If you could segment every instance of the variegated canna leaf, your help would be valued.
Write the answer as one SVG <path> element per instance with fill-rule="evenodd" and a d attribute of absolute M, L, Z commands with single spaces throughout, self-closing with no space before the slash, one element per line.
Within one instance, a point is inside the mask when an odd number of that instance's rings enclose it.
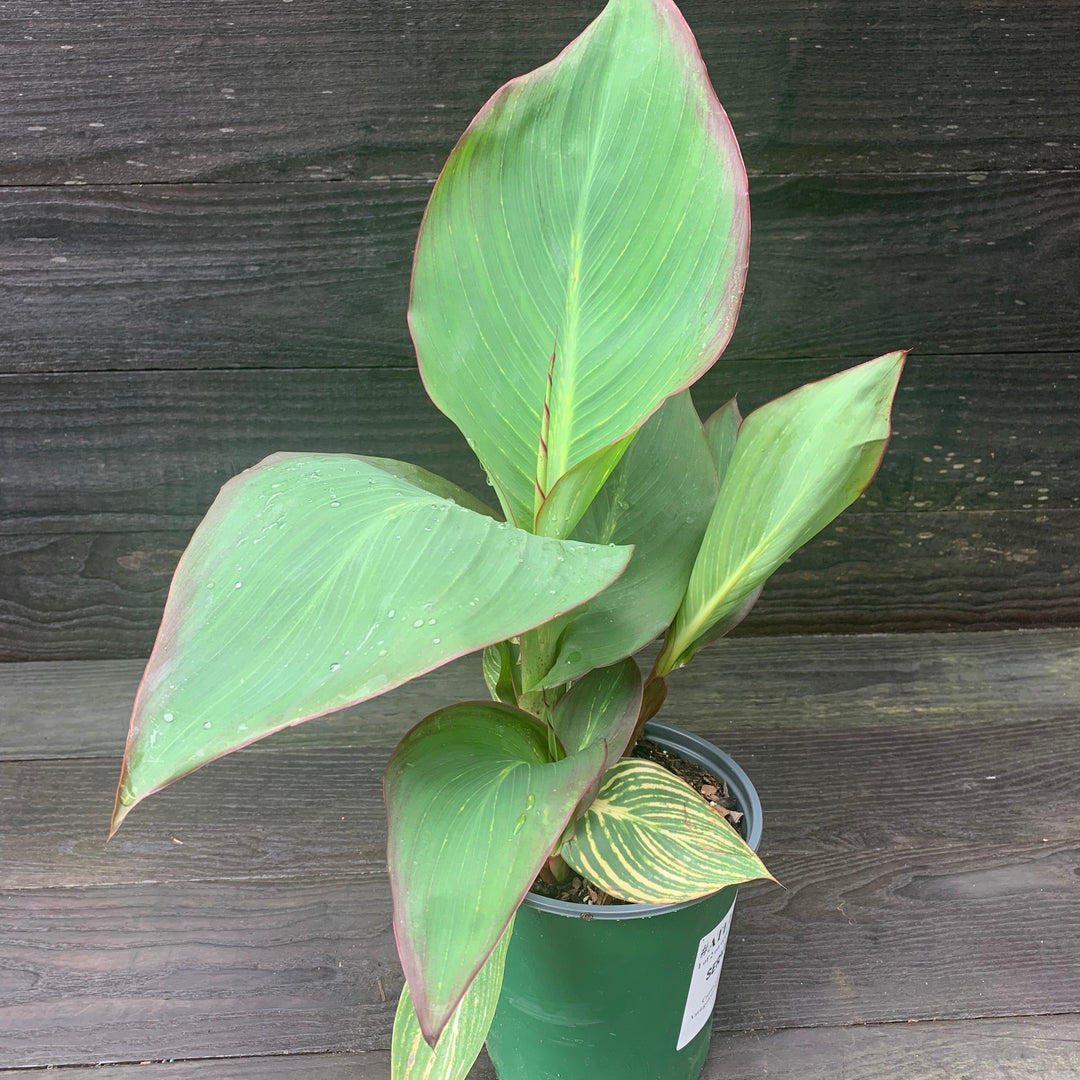
<path fill-rule="evenodd" d="M 512 920 L 498 944 L 471 985 L 439 1038 L 434 1051 L 425 1041 L 415 1012 L 407 982 L 403 988 L 396 1013 L 392 1039 L 391 1080 L 464 1080 L 482 1048 L 493 1018 L 501 990 L 507 950 L 512 933 Z"/>
<path fill-rule="evenodd" d="M 560 854 L 572 868 L 609 894 L 636 903 L 669 903 L 693 899 L 747 880 L 772 877 L 731 825 L 690 786 L 653 761 L 624 757 L 607 771 L 596 799 L 578 822 L 573 834 L 561 847 Z"/>

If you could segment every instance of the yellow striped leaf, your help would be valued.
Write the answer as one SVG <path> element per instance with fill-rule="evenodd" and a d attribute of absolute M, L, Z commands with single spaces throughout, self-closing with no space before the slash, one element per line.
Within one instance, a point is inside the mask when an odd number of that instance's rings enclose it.
<path fill-rule="evenodd" d="M 511 937 L 513 924 L 512 920 L 499 943 L 471 985 L 440 1037 L 434 1050 L 425 1041 L 412 1002 L 407 982 L 400 997 L 393 1030 L 391 1080 L 464 1080 L 484 1044 L 500 996 L 507 949 Z"/>
<path fill-rule="evenodd" d="M 597 798 L 578 822 L 572 836 L 562 845 L 560 854 L 573 869 L 612 895 L 634 903 L 669 903 L 690 900 L 748 880 L 773 877 L 734 828 L 691 787 L 654 762 L 626 757 L 617 762 L 606 774 Z"/>

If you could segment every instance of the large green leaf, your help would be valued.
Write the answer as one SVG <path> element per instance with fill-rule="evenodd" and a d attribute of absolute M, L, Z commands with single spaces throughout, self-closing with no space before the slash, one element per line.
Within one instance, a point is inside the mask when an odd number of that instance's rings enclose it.
<path fill-rule="evenodd" d="M 772 877 L 731 825 L 686 783 L 652 761 L 624 757 L 607 772 L 597 798 L 578 821 L 573 835 L 561 846 L 560 854 L 573 869 L 613 896 L 636 903 L 663 903 L 689 900 L 750 879 Z"/>
<path fill-rule="evenodd" d="M 896 352 L 800 388 L 756 410 L 744 420 L 683 600 L 656 668 L 661 675 L 685 663 L 720 624 L 729 625 L 778 566 L 858 497 L 879 467 L 890 433 L 890 409 L 906 353 Z"/>
<path fill-rule="evenodd" d="M 205 763 L 279 729 L 378 695 L 451 659 L 522 632 L 584 602 L 619 573 L 630 551 L 538 538 L 436 496 L 366 460 L 346 455 L 275 455 L 225 485 L 177 567 L 155 647 L 136 700 L 114 816 L 114 829 L 138 800 Z"/>
<path fill-rule="evenodd" d="M 471 985 L 442 1033 L 433 1051 L 425 1041 L 413 1006 L 408 984 L 404 985 L 396 1013 L 392 1039 L 391 1080 L 464 1080 L 482 1048 L 493 1018 L 501 990 L 507 950 L 512 933 L 513 919 L 498 944 Z"/>
<path fill-rule="evenodd" d="M 389 823 L 387 857 L 394 903 L 395 936 L 419 1023 L 429 1044 L 434 1044 L 559 838 L 579 800 L 603 770 L 608 748 L 603 741 L 554 763 L 549 757 L 547 728 L 530 715 L 498 702 L 475 702 L 452 706 L 434 713 L 406 735 L 390 759 L 384 781 Z"/>
<path fill-rule="evenodd" d="M 634 653 L 667 628 L 680 604 L 718 492 L 717 475 L 701 425 L 688 391 L 670 398 L 638 432 L 618 467 L 583 517 L 573 535 L 577 539 L 597 543 L 635 544 L 635 552 L 625 573 L 575 617 L 559 641 L 558 654 L 541 686 L 557 685 L 575 678 L 592 668 L 606 666 Z"/>
<path fill-rule="evenodd" d="M 607 451 L 640 426 L 665 398 L 693 382 L 713 363 L 731 335 L 741 298 L 748 250 L 748 207 L 745 172 L 731 127 L 716 98 L 691 33 L 672 0 L 612 0 L 597 19 L 552 62 L 505 85 L 489 100 L 458 143 L 435 186 L 418 240 L 409 315 L 422 375 L 432 399 L 462 430 L 487 469 L 509 519 L 526 529 L 546 520 L 542 505 L 575 467 L 590 462 L 569 483 L 593 491 L 615 462 Z M 563 489 L 553 527 L 565 529 L 584 500 Z"/>

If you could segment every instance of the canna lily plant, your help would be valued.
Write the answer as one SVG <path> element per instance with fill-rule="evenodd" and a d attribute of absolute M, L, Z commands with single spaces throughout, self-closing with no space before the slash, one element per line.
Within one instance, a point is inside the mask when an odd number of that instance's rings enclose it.
<path fill-rule="evenodd" d="M 369 699 L 465 654 L 479 652 L 492 701 L 451 704 L 420 721 L 395 748 L 384 777 L 394 928 L 406 980 L 393 1031 L 395 1078 L 463 1078 L 482 1045 L 497 1001 L 516 910 L 538 874 L 564 879 L 572 869 L 615 897 L 634 902 L 681 902 L 769 873 L 732 827 L 682 781 L 629 751 L 664 700 L 667 676 L 745 617 L 772 571 L 861 494 L 879 464 L 889 435 L 889 411 L 905 355 L 898 351 L 798 389 L 741 418 L 734 399 L 702 423 L 687 388 L 713 365 L 732 334 L 743 290 L 749 240 L 747 181 L 739 150 L 684 19 L 671 0 L 614 0 L 555 60 L 499 89 L 455 147 L 432 193 L 415 251 L 409 320 L 426 392 L 459 427 L 487 473 L 500 513 L 448 481 L 413 465 L 376 457 L 289 453 L 272 456 L 225 484 L 177 566 L 158 636 L 135 702 L 112 822 L 114 832 L 137 802 L 205 763 L 281 729 Z M 663 648 L 644 679 L 633 655 L 662 634 Z"/>

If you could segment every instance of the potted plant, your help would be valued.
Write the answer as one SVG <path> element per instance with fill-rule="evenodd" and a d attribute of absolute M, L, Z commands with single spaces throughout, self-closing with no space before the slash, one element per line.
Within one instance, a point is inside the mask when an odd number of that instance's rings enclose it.
<path fill-rule="evenodd" d="M 601 1047 L 601 1063 L 572 1059 L 590 1003 L 606 996 L 605 984 L 635 987 L 628 969 L 574 970 L 572 1005 L 522 1002 L 530 975 L 552 980 L 551 957 L 582 959 L 601 938 L 622 958 L 678 926 L 672 971 L 650 966 L 642 978 L 672 1005 L 679 1031 L 646 1032 L 641 1015 L 619 1076 L 696 1077 L 704 1060 L 715 980 L 736 884 L 769 874 L 753 852 L 761 821 L 752 786 L 729 758 L 669 728 L 652 728 L 659 742 L 712 769 L 740 798 L 745 836 L 664 766 L 630 753 L 665 698 L 667 676 L 735 625 L 753 605 L 768 575 L 858 496 L 877 469 L 889 435 L 889 410 L 905 355 L 898 351 L 791 392 L 741 418 L 734 399 L 702 423 L 686 389 L 715 362 L 732 333 L 743 290 L 749 243 L 748 184 L 737 144 L 684 20 L 671 0 L 615 0 L 551 63 L 500 88 L 465 131 L 434 188 L 417 241 L 408 317 L 427 393 L 460 428 L 486 471 L 501 514 L 425 469 L 381 458 L 294 453 L 274 455 L 226 483 L 180 560 L 133 713 L 112 823 L 113 832 L 137 802 L 199 766 L 275 731 L 371 698 L 462 655 L 480 651 L 492 701 L 451 704 L 417 723 L 393 752 L 385 779 L 394 928 L 407 981 L 394 1026 L 394 1077 L 463 1078 L 483 1043 L 499 1000 L 508 948 L 515 987 L 504 996 L 490 1047 L 503 1077 L 607 1076 L 618 1055 Z M 534 900 L 514 919 L 535 878 L 562 882 L 574 871 L 628 907 L 589 909 Z M 664 644 L 645 679 L 633 656 L 661 634 Z"/>

